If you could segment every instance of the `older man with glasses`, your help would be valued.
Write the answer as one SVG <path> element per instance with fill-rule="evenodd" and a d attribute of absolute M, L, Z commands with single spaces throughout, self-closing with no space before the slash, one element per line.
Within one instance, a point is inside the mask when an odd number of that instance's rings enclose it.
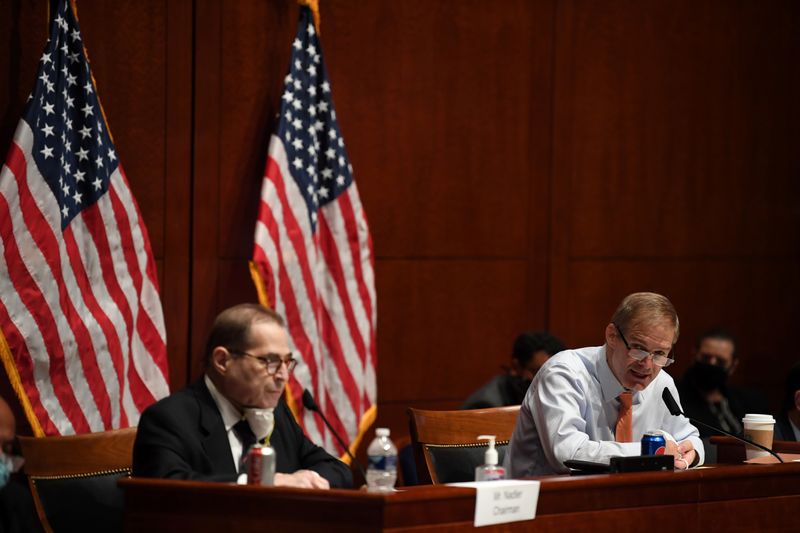
<path fill-rule="evenodd" d="M 133 476 L 216 481 L 242 481 L 244 458 L 249 448 L 257 442 L 269 443 L 275 450 L 276 460 L 275 485 L 310 488 L 349 487 L 353 484 L 349 467 L 309 441 L 280 397 L 296 362 L 291 352 L 283 319 L 273 311 L 256 304 L 242 304 L 223 311 L 215 320 L 205 350 L 206 371 L 203 378 L 149 407 L 141 416 L 134 447 Z"/>
<path fill-rule="evenodd" d="M 612 456 L 632 456 L 640 454 L 640 440 L 645 432 L 661 430 L 667 439 L 666 453 L 674 456 L 675 469 L 685 469 L 703 463 L 704 452 L 698 431 L 686 418 L 672 416 L 662 400 L 663 389 L 667 387 L 675 398 L 678 394 L 673 379 L 662 369 L 673 363 L 672 351 L 679 334 L 679 321 L 674 307 L 666 297 L 652 293 L 634 293 L 623 299 L 605 330 L 605 342 L 603 346 L 563 351 L 549 359 L 539 371 L 525 397 L 505 461 L 507 470 L 515 477 L 568 472 L 565 461 L 574 460 L 608 463 Z"/>

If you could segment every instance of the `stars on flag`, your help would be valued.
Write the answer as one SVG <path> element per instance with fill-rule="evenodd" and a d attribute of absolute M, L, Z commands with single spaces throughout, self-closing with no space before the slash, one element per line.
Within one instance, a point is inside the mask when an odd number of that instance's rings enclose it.
<path fill-rule="evenodd" d="M 352 171 L 349 164 L 337 121 L 326 71 L 321 61 L 319 41 L 312 23 L 293 40 L 289 74 L 284 78 L 284 90 L 281 101 L 280 121 L 278 134 L 283 141 L 292 175 L 297 182 L 307 204 L 311 219 L 312 229 L 316 227 L 318 209 L 336 198 L 352 181 Z"/>
<path fill-rule="evenodd" d="M 39 170 L 58 200 L 64 228 L 84 208 L 93 204 L 108 188 L 109 176 L 117 167 L 117 158 L 110 139 L 104 127 L 88 64 L 84 55 L 83 44 L 77 22 L 70 9 L 66 8 L 56 16 L 47 47 L 40 60 L 40 71 L 24 117 L 35 134 L 33 154 Z"/>

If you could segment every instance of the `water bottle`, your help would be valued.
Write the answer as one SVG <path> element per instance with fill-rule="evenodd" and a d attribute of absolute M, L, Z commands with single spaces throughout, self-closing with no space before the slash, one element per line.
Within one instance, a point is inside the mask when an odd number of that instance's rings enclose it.
<path fill-rule="evenodd" d="M 369 492 L 391 492 L 396 482 L 397 472 L 397 468 L 398 452 L 396 447 L 389 437 L 391 431 L 387 428 L 377 428 L 375 432 L 376 437 L 370 444 L 367 450 L 368 460 L 367 478 L 366 479 Z"/>

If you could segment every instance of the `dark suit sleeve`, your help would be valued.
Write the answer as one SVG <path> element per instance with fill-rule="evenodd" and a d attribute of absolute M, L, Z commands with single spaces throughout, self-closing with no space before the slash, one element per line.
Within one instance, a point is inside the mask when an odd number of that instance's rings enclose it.
<path fill-rule="evenodd" d="M 278 408 L 284 411 L 280 417 L 285 427 L 281 430 L 290 433 L 297 444 L 297 456 L 300 469 L 313 470 L 329 481 L 331 488 L 352 488 L 352 474 L 348 466 L 338 459 L 332 456 L 323 449 L 309 440 L 286 406 L 282 401 Z"/>
<path fill-rule="evenodd" d="M 144 412 L 141 417 L 134 446 L 132 472 L 133 476 L 206 481 L 236 481 L 236 475 L 211 474 L 212 469 L 199 466 L 208 463 L 198 445 L 187 440 L 190 433 L 183 422 L 175 419 L 166 409 L 161 409 L 157 404 Z"/>

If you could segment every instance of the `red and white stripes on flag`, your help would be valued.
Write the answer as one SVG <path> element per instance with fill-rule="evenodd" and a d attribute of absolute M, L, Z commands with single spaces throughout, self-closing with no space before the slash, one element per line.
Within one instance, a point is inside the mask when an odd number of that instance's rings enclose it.
<path fill-rule="evenodd" d="M 342 455 L 343 451 L 314 412 L 304 412 L 301 400 L 303 389 L 308 388 L 333 426 L 353 450 L 376 417 L 376 303 L 372 243 L 365 216 L 340 133 L 319 43 L 308 8 L 303 6 L 282 100 L 281 115 L 276 133 L 271 137 L 256 229 L 252 271 L 262 302 L 269 305 L 286 318 L 292 347 L 301 361 L 288 384 L 288 401 L 310 438 L 335 454 Z"/>
<path fill-rule="evenodd" d="M 35 87 L 0 175 L 0 356 L 37 436 L 86 433 L 136 425 L 143 409 L 168 393 L 165 328 L 155 269 L 147 233 L 108 133 L 98 102 L 75 17 L 65 1 L 56 12 Z"/>

